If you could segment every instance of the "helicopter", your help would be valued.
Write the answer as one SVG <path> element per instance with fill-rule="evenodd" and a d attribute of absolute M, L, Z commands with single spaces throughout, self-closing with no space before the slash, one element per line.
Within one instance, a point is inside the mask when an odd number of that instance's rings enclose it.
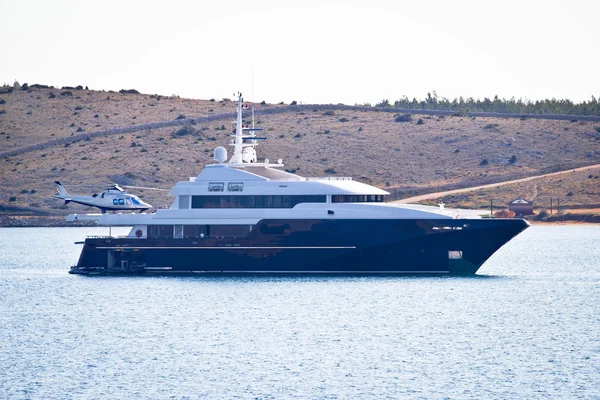
<path fill-rule="evenodd" d="M 71 202 L 99 208 L 103 214 L 108 210 L 116 211 L 117 210 L 140 210 L 140 212 L 152 208 L 152 206 L 144 202 L 138 197 L 124 191 L 119 185 L 115 184 L 108 187 L 100 194 L 94 194 L 90 196 L 83 196 L 81 195 L 71 196 L 62 185 L 59 181 L 54 181 L 57 188 L 57 192 L 53 197 L 63 200 L 65 205 Z"/>

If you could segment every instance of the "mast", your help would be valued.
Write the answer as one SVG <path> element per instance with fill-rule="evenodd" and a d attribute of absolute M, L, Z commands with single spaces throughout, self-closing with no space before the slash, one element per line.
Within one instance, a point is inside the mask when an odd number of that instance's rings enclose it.
<path fill-rule="evenodd" d="M 234 153 L 230 159 L 229 163 L 243 163 L 242 154 L 243 148 L 242 141 L 243 143 L 242 133 L 243 129 L 242 122 L 242 106 L 243 100 L 242 95 L 239 91 L 238 95 L 237 110 L 237 119 L 235 123 L 234 132 L 235 133 L 233 143 L 234 149 Z"/>
<path fill-rule="evenodd" d="M 243 126 L 243 110 L 249 108 L 248 106 L 243 104 L 242 94 L 238 92 L 237 108 L 236 106 L 237 116 L 236 121 L 233 122 L 234 126 L 232 134 L 232 138 L 230 145 L 234 147 L 234 151 L 229 163 L 236 164 L 241 167 L 245 164 L 260 165 L 268 167 L 284 167 L 280 159 L 277 164 L 270 164 L 267 158 L 263 163 L 258 163 L 257 156 L 255 149 L 259 141 L 266 140 L 266 137 L 257 137 L 255 132 L 262 131 L 262 128 L 256 127 L 254 119 L 254 107 L 252 107 L 252 126 Z"/>

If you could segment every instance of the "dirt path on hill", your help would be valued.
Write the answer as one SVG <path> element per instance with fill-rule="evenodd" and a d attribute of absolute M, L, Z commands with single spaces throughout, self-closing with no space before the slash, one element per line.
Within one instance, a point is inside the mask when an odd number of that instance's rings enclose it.
<path fill-rule="evenodd" d="M 540 178 L 564 174 L 576 171 L 582 171 L 590 169 L 600 169 L 600 164 L 596 164 L 594 165 L 586 166 L 550 173 L 524 178 L 508 181 L 491 184 L 447 191 L 443 192 L 439 192 L 422 195 L 403 199 L 391 202 L 398 204 L 415 203 L 424 200 L 437 198 L 449 195 L 474 191 L 482 189 L 492 188 L 507 185 L 529 181 Z"/>
<path fill-rule="evenodd" d="M 600 116 L 565 115 L 555 114 L 524 114 L 477 112 L 469 112 L 459 113 L 455 111 L 441 110 L 402 109 L 383 107 L 357 106 L 325 104 L 315 105 L 303 104 L 301 105 L 291 105 L 279 107 L 260 107 L 255 110 L 255 115 L 261 115 L 312 110 L 318 109 L 323 110 L 374 111 L 392 113 L 407 113 L 421 115 L 451 116 L 456 115 L 471 117 L 514 118 L 561 120 L 575 120 L 600 122 Z M 195 123 L 202 123 L 235 118 L 236 112 L 230 112 L 182 119 L 161 121 L 150 123 L 106 129 L 78 134 L 72 136 L 54 139 L 16 149 L 0 152 L 0 158 L 11 157 L 42 149 L 59 146 L 83 140 L 152 129 L 180 126 Z"/>

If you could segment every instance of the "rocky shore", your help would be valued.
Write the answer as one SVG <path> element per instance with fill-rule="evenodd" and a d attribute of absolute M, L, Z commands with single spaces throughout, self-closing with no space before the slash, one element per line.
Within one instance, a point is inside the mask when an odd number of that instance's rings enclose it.
<path fill-rule="evenodd" d="M 92 221 L 85 221 L 65 222 L 65 216 L 46 216 L 0 215 L 0 227 L 77 227 L 98 226 Z"/>

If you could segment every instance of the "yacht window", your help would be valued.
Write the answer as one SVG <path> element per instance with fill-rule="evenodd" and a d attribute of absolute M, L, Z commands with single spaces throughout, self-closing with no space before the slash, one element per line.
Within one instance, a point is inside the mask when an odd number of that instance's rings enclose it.
<path fill-rule="evenodd" d="M 326 195 L 289 195 L 283 196 L 277 195 L 237 196 L 233 195 L 231 196 L 192 196 L 192 201 L 191 205 L 193 209 L 206 208 L 292 208 L 296 205 L 302 203 L 326 203 Z"/>
<path fill-rule="evenodd" d="M 332 195 L 331 198 L 332 203 L 360 202 L 383 202 L 383 195 Z"/>
<path fill-rule="evenodd" d="M 172 225 L 148 225 L 147 229 L 148 233 L 148 238 L 173 238 L 174 226 Z"/>
<path fill-rule="evenodd" d="M 463 252 L 461 251 L 448 251 L 448 258 L 451 259 L 462 259 L 463 257 Z"/>
<path fill-rule="evenodd" d="M 218 237 L 243 237 L 247 235 L 250 231 L 250 225 L 211 225 L 211 235 Z"/>
<path fill-rule="evenodd" d="M 179 209 L 188 209 L 189 207 L 189 196 L 185 195 L 183 195 L 179 197 Z"/>
<path fill-rule="evenodd" d="M 183 225 L 177 225 L 173 226 L 175 227 L 174 237 L 177 238 L 183 238 Z"/>
<path fill-rule="evenodd" d="M 208 191 L 213 192 L 222 192 L 224 188 L 224 183 L 222 182 L 210 182 L 208 185 Z"/>
<path fill-rule="evenodd" d="M 228 184 L 228 191 L 236 192 L 240 192 L 243 191 L 244 182 L 231 182 L 229 183 Z"/>
<path fill-rule="evenodd" d="M 183 228 L 183 236 L 187 238 L 190 237 L 196 238 L 201 237 L 201 235 L 207 236 L 207 226 L 205 225 L 184 225 Z"/>

